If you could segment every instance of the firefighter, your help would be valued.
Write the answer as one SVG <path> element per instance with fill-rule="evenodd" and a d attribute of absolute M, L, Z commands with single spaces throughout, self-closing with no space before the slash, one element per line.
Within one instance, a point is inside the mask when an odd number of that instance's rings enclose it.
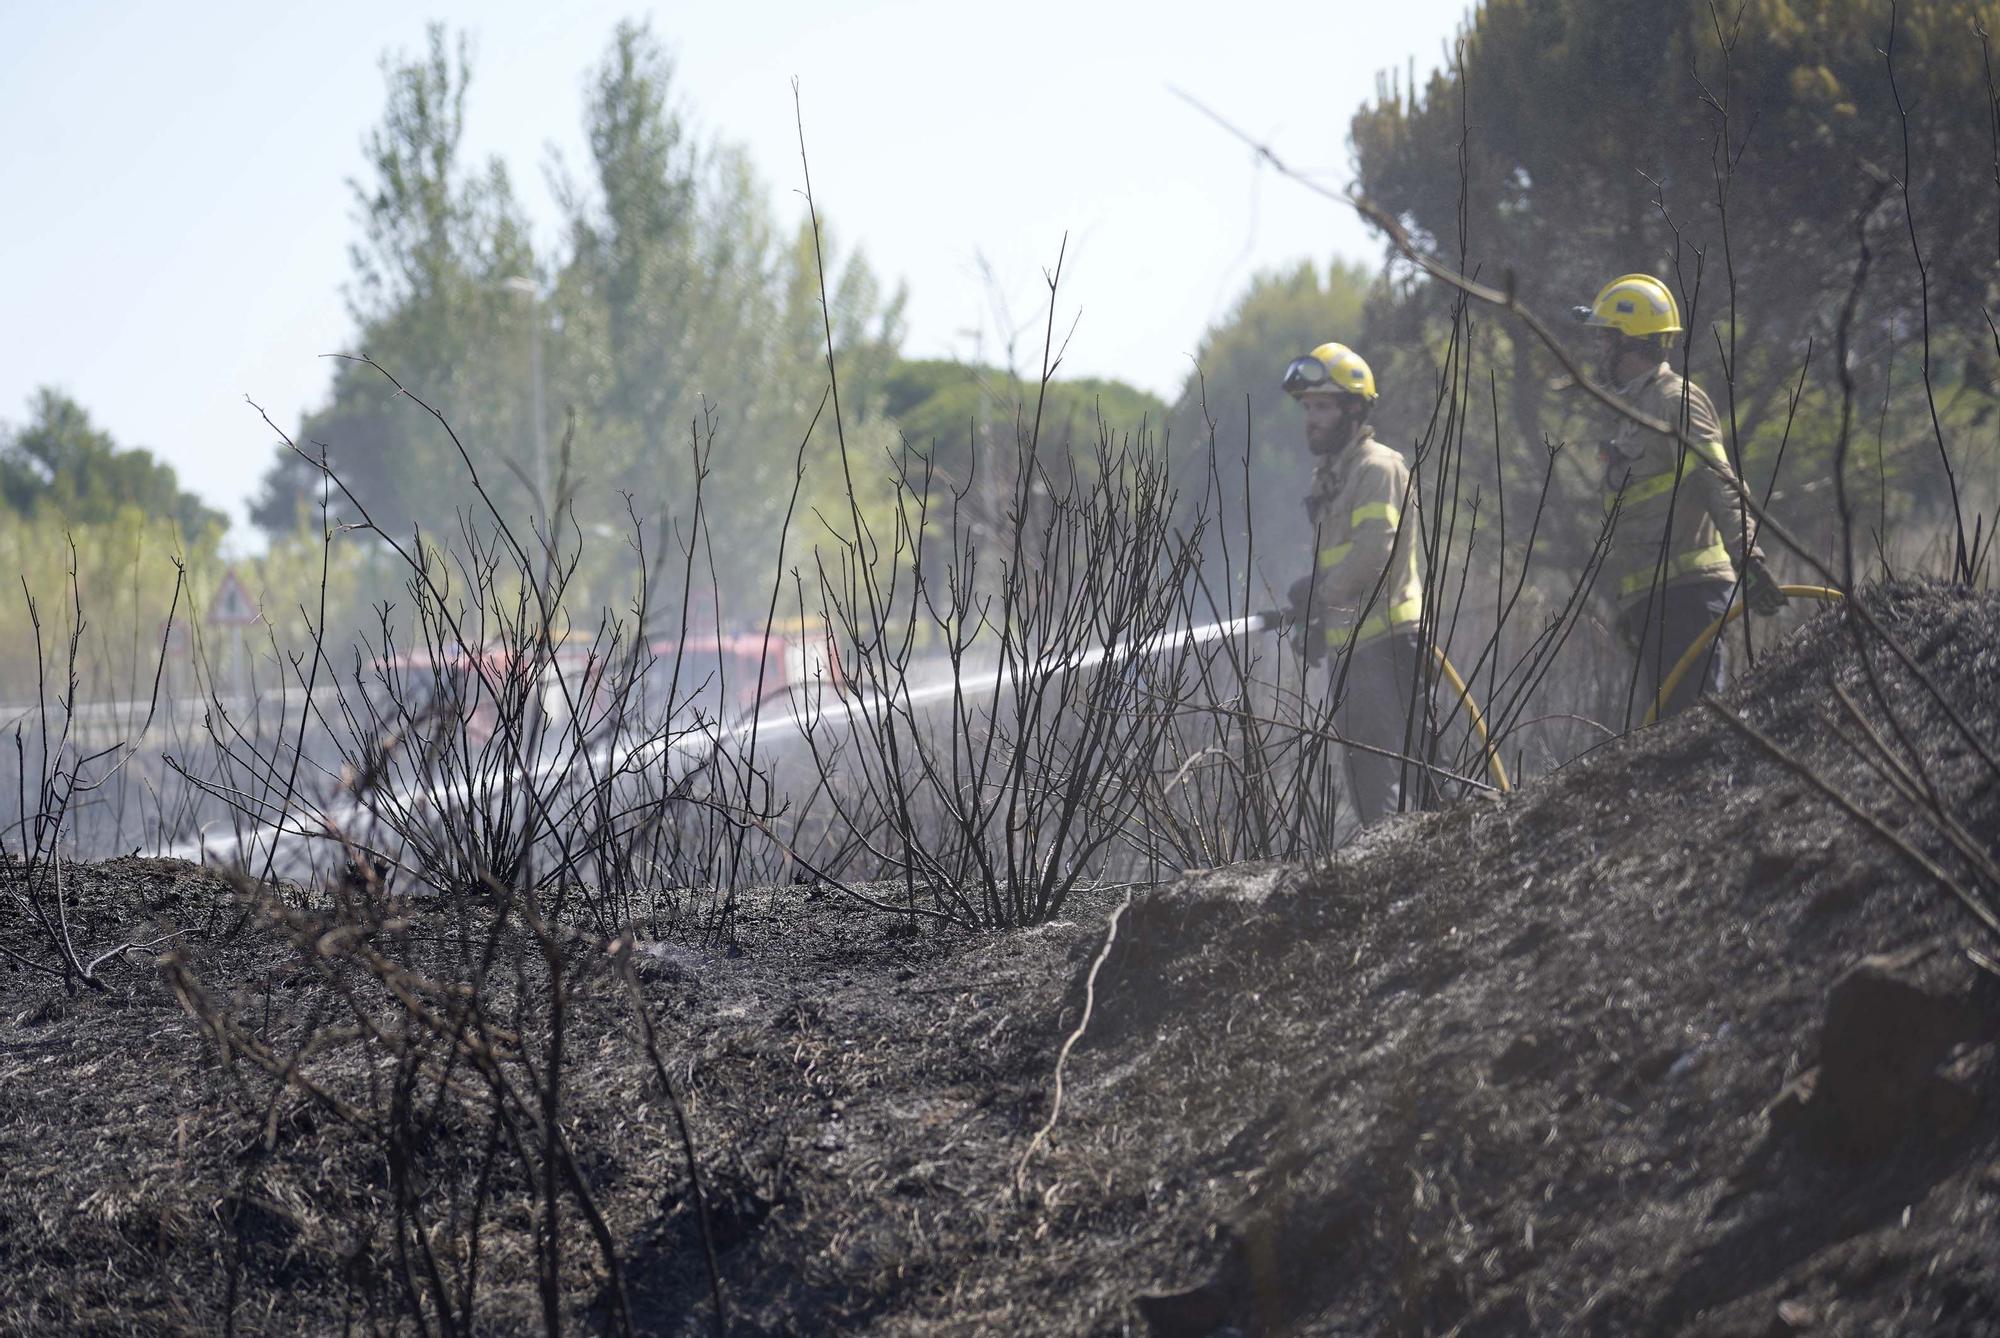
<path fill-rule="evenodd" d="M 1678 426 L 1682 441 L 1623 419 L 1601 450 L 1606 514 L 1617 513 L 1597 583 L 1617 604 L 1617 627 L 1637 656 L 1638 713 L 1653 701 L 1665 676 L 1707 627 L 1726 613 L 1741 571 L 1743 597 L 1752 611 L 1768 617 L 1788 601 L 1766 567 L 1721 439 L 1723 434 L 1712 402 L 1698 386 L 1674 371 L 1665 359 L 1682 327 L 1675 298 L 1664 282 L 1645 274 L 1626 274 L 1605 285 L 1590 306 L 1576 309 L 1577 318 L 1598 332 L 1599 370 L 1616 395 L 1652 418 Z M 1681 680 L 1661 716 L 1687 709 L 1702 693 L 1720 691 L 1727 673 L 1720 637 L 1711 656 Z"/>
<path fill-rule="evenodd" d="M 1282 386 L 1305 410 L 1307 444 L 1315 464 L 1307 506 L 1318 544 L 1316 570 L 1295 584 L 1291 593 L 1310 661 L 1334 656 L 1336 695 L 1335 728 L 1341 737 L 1382 751 L 1344 748 L 1351 797 L 1364 826 L 1405 808 L 1428 807 L 1433 793 L 1425 768 L 1407 759 L 1431 759 L 1431 722 L 1419 633 L 1424 607 L 1413 524 L 1403 524 L 1406 511 L 1413 509 L 1409 469 L 1398 452 L 1375 439 L 1367 417 L 1377 394 L 1373 373 L 1361 357 L 1340 343 L 1328 342 L 1289 363 Z"/>

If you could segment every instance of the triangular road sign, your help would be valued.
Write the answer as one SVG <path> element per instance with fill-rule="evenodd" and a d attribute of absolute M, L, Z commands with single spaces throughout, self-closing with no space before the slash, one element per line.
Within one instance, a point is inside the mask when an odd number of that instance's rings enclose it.
<path fill-rule="evenodd" d="M 261 621 L 261 613 L 233 568 L 227 572 L 211 604 L 206 620 L 210 626 L 227 627 L 249 627 Z"/>

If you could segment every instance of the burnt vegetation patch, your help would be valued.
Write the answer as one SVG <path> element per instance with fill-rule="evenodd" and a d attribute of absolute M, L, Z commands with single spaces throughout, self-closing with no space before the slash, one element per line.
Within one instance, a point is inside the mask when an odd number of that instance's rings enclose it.
<path fill-rule="evenodd" d="M 734 1330 L 997 1327 L 1030 1331 L 1448 1331 L 1871 1328 L 1972 1332 L 1999 1320 L 1999 991 L 1989 935 L 1952 893 L 1717 714 L 1701 713 L 1609 746 L 1511 797 L 1399 820 L 1325 862 L 1221 869 L 1134 894 L 1105 946 L 1117 889 L 1085 890 L 1067 918 L 1034 929 L 963 933 L 787 884 L 744 896 L 729 943 L 613 937 L 520 921 L 473 936 L 496 968 L 477 995 L 490 1055 L 419 1025 L 420 1007 L 448 1008 L 468 922 L 449 906 L 402 907 L 345 941 L 228 883 L 178 862 L 131 860 L 71 868 L 79 916 L 116 935 L 172 935 L 161 968 L 122 963 L 109 990 L 65 994 L 12 974 L 0 1030 L 0 1249 L 11 1265 L 5 1327 L 107 1331 L 399 1325 L 449 1316 L 463 1278 L 479 1279 L 467 1325 L 485 1331 L 544 1327 L 551 1267 L 558 1321 L 587 1329 L 681 1332 L 711 1328 L 718 1282 Z M 1866 675 L 1843 617 L 1830 613 L 1773 653 L 1722 705 L 1856 803 L 1886 807 L 1894 793 L 1833 728 Z M 2000 724 L 2000 600 L 1904 586 L 1874 599 L 1875 616 L 1985 738 Z M 1939 795 L 1971 830 L 1995 831 L 2000 804 L 1983 764 L 1902 666 L 1875 669 Z M 535 1087 L 559 996 L 566 1069 L 554 1141 L 535 1129 Z M 1089 998 L 1092 1012 L 1064 1063 L 1064 1103 L 1045 1140 L 1056 1060 Z M 1899 832 L 1918 854 L 1954 869 L 1946 842 L 1910 821 Z M 1659 795 L 1660 752 L 1673 754 L 1674 798 Z"/>
<path fill-rule="evenodd" d="M 1757 622 L 1719 620 L 1737 685 L 1679 715 L 1599 614 L 1623 497 L 1574 446 L 1609 427 L 1716 454 L 1610 392 L 1538 315 L 1611 250 L 1522 232 L 1570 164 L 1474 173 L 1465 55 L 1425 93 L 1388 89 L 1356 133 L 1381 198 L 1351 198 L 1391 253 L 1367 331 L 1400 398 L 1410 482 L 1396 521 L 1420 536 L 1422 588 L 1399 763 L 1439 804 L 1362 830 L 1341 715 L 1354 656 L 1269 603 L 1322 546 L 1252 495 L 1252 406 L 1213 413 L 1198 374 L 1176 413 L 1194 445 L 1052 411 L 1062 253 L 1048 272 L 1041 373 L 963 444 L 888 439 L 843 364 L 810 180 L 792 274 L 825 339 L 789 441 L 758 429 L 756 470 L 707 408 L 691 420 L 670 515 L 584 496 L 593 446 L 572 430 L 507 485 L 487 405 L 454 427 L 417 382 L 363 355 L 341 362 L 342 387 L 387 397 L 433 445 L 456 510 L 443 533 L 326 449 L 286 440 L 285 474 L 316 497 L 318 597 L 299 604 L 304 635 L 164 693 L 177 581 L 155 671 L 105 713 L 82 710 L 84 599 L 73 559 L 62 619 L 23 585 L 39 700 L 15 718 L 0 808 L 0 1330 L 96 1332 L 1366 1332 L 1986 1330 L 1999 1326 L 2000 602 L 1990 592 L 1988 337 L 1956 163 L 1915 164 L 1889 20 L 1883 64 L 1906 182 L 1940 171 L 1954 192 L 1936 352 L 1917 191 L 1877 172 L 1767 247 L 1811 260 L 1814 284 L 1760 253 L 1762 282 L 1800 300 L 1742 359 L 1729 207 L 1753 107 L 1732 101 L 1741 26 L 1709 6 L 1694 162 L 1661 179 L 1714 181 L 1714 237 L 1657 183 L 1648 231 L 1689 316 L 1673 364 L 1721 358 L 1745 590 L 1754 536 L 1809 586 L 1764 583 Z M 402 66 L 399 100 L 457 88 L 437 33 L 431 67 Z M 1478 218 L 1549 277 L 1502 269 L 1463 231 Z M 1575 87 L 1538 36 L 1514 90 Z M 330 614 L 339 569 L 360 560 L 379 598 Z M 1921 385 L 1924 423 L 1888 438 L 1892 386 Z M 73 859 L 130 843 L 211 861 Z M 1510 6 L 1485 5 L 1486 56 L 1507 53 Z M 1854 70 L 1757 85 L 1838 91 Z"/>
<path fill-rule="evenodd" d="M 1216 1080 L 1175 1091 L 1221 1133 L 1257 1128 L 1266 1172 L 1180 1291 L 1191 1314 L 1226 1292 L 1280 1327 L 1312 1317 L 1339 1331 L 1452 1328 L 1499 1331 L 1577 1321 L 1613 1330 L 1686 1326 L 1763 1331 L 1782 1300 L 1858 1322 L 1975 1324 L 1992 1313 L 1992 1127 L 1972 1117 L 1994 1098 L 1995 978 L 1981 963 L 1984 932 L 1938 887 L 1913 880 L 1881 846 L 1860 845 L 1794 775 L 1744 755 L 1732 730 L 1698 719 L 1580 763 L 1514 802 L 1419 820 L 1264 910 L 1289 917 L 1291 934 L 1245 929 L 1216 941 L 1189 939 L 1180 965 L 1127 982 L 1127 995 L 1173 1030 L 1171 999 L 1187 988 L 1186 1045 L 1194 1065 L 1213 999 L 1266 1001 L 1257 1060 L 1215 1036 Z M 1832 619 L 1814 626 L 1736 697 L 1837 783 L 1866 787 L 1867 769 L 1814 728 L 1836 682 L 1858 672 Z M 1982 647 L 1992 608 L 1906 591 L 1888 602 L 1909 626 L 1931 628 L 1929 656 L 1992 715 L 1994 665 Z M 1836 927 L 1823 898 L 1771 877 L 1756 848 L 1811 850 L 1851 891 Z M 1725 828 L 1687 841 L 1679 806 L 1645 798 L 1657 746 L 1688 755 L 1676 772 L 1689 813 L 1713 814 Z M 1850 1262 L 1889 1249 L 1925 1269 L 1849 1285 Z M 1990 783 L 1973 766 L 1941 785 L 1981 795 L 1982 822 L 1994 820 Z M 1134 921 L 1175 942 L 1179 909 Z M 1737 814 L 1760 816 L 1757 840 L 1729 832 Z M 1289 1009 L 1305 1019 L 1279 1054 Z M 1513 835 L 1561 829 L 1562 842 Z"/>

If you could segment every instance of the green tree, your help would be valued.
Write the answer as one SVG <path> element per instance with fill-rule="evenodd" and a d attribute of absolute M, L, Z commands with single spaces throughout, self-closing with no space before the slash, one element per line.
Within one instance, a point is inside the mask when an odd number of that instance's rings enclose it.
<path fill-rule="evenodd" d="M 883 410 L 912 459 L 912 476 L 929 475 L 934 523 L 942 527 L 954 508 L 976 542 L 1006 545 L 1013 526 L 1021 462 L 1031 441 L 1042 467 L 1060 479 L 1066 466 L 1093 469 L 1100 432 L 1117 447 L 1151 433 L 1156 446 L 1167 408 L 1156 396 L 1117 380 L 1098 378 L 1050 381 L 1045 392 L 1039 382 L 1009 369 L 943 360 L 908 360 L 897 363 L 883 382 Z"/>
<path fill-rule="evenodd" d="M 1087 466 L 1101 429 L 1117 443 L 1142 431 L 1160 433 L 1167 419 L 1167 406 L 1154 395 L 1112 378 L 1051 379 L 1044 397 L 1038 382 L 1009 369 L 945 360 L 905 360 L 897 363 L 883 381 L 883 413 L 894 422 L 899 437 L 929 459 L 937 487 L 969 492 L 969 500 L 980 523 L 996 531 L 1004 523 L 1021 446 L 1035 436 L 1040 457 L 1047 465 L 1068 459 Z"/>
<path fill-rule="evenodd" d="M 885 378 L 883 410 L 906 440 L 934 455 L 947 477 L 961 480 L 969 474 L 969 447 L 974 440 L 1012 443 L 1017 423 L 1023 432 L 1032 431 L 1039 385 L 1007 369 L 943 360 L 899 360 Z M 1153 394 L 1112 378 L 1052 379 L 1042 411 L 1042 439 L 1056 451 L 1070 455 L 1085 451 L 1096 438 L 1099 419 L 1115 433 L 1135 431 L 1145 422 L 1158 431 L 1166 420 L 1167 406 Z M 1004 437 L 995 434 L 996 425 L 1005 429 Z"/>
<path fill-rule="evenodd" d="M 843 424 L 858 489 L 871 507 L 884 499 L 893 432 L 881 413 L 881 383 L 899 355 L 903 295 L 886 291 L 863 257 L 778 222 L 765 189 L 738 148 L 695 142 L 675 108 L 672 60 L 645 24 L 621 23 L 585 83 L 586 164 L 557 182 L 564 219 L 560 248 L 538 268 L 500 163 L 468 172 L 461 153 L 470 70 L 465 48 L 433 27 L 426 55 L 385 61 L 389 100 L 381 124 L 367 140 L 371 177 L 356 189 L 360 228 L 349 298 L 361 348 L 447 417 L 510 519 L 530 515 L 523 483 L 538 427 L 566 455 L 575 520 L 592 534 L 623 527 L 627 497 L 645 522 L 689 515 L 696 485 L 696 448 L 708 452 L 704 496 L 710 523 L 733 533 L 774 534 L 791 494 L 794 467 L 827 385 L 824 345 L 829 322 L 839 362 Z M 308 418 L 300 439 L 327 457 L 386 527 L 450 529 L 456 509 L 471 509 L 463 468 L 445 432 L 366 365 L 339 362 L 328 406 Z M 774 556 L 766 543 L 714 546 L 726 617 L 748 619 L 768 595 Z M 269 533 L 286 534 L 317 501 L 320 483 L 311 462 L 286 454 L 274 466 L 254 514 Z M 803 520 L 847 511 L 831 411 L 807 441 Z M 591 543 L 577 589 L 593 599 L 630 575 L 623 545 Z M 531 348 L 542 351 L 546 422 L 533 422 Z M 515 291 L 520 276 L 547 282 L 532 300 Z M 820 254 L 827 264 L 827 314 L 821 314 Z"/>
<path fill-rule="evenodd" d="M 551 345 L 552 398 L 576 413 L 578 449 L 593 485 L 583 510 L 617 505 L 628 492 L 644 515 L 687 514 L 695 485 L 694 447 L 713 440 L 703 498 L 711 519 L 740 532 L 775 535 L 789 499 L 800 445 L 827 389 L 818 251 L 808 222 L 786 235 L 773 216 L 766 190 L 739 149 L 691 143 L 672 104 L 672 62 L 645 25 L 622 23 L 589 83 L 586 127 L 591 156 L 588 185 L 564 184 L 570 250 L 557 272 L 553 302 L 562 324 Z M 830 321 L 839 367 L 843 420 L 859 493 L 879 503 L 891 437 L 879 414 L 880 384 L 900 345 L 902 294 L 888 294 L 860 254 L 845 256 L 823 235 Z M 847 513 L 831 405 L 806 446 L 805 502 L 795 540 L 810 541 L 812 511 L 830 519 Z M 730 544 L 715 553 L 728 607 L 746 618 L 768 594 L 774 553 L 762 545 Z"/>
<path fill-rule="evenodd" d="M 66 393 L 45 386 L 31 397 L 29 422 L 17 429 L 0 433 L 0 499 L 21 517 L 52 516 L 73 526 L 109 523 L 131 512 L 171 520 L 190 541 L 209 531 L 219 532 L 227 525 L 226 517 L 180 486 L 174 469 L 142 448 L 122 448 L 91 420 L 85 409 Z"/>
<path fill-rule="evenodd" d="M 519 501 L 525 493 L 508 479 L 505 461 L 526 461 L 532 436 L 526 408 L 528 321 L 537 315 L 504 281 L 537 271 L 504 165 L 496 159 L 471 172 L 462 162 L 465 102 L 471 75 L 469 44 L 462 36 L 454 48 L 441 25 L 432 25 L 425 54 L 384 58 L 388 98 L 382 122 L 364 141 L 371 178 L 352 183 L 362 237 L 351 249 L 354 279 L 346 297 L 358 331 L 355 345 L 447 418 L 472 449 L 489 486 Z M 299 438 L 328 459 L 392 534 L 416 521 L 443 526 L 466 501 L 462 469 L 446 433 L 368 366 L 339 361 L 328 405 L 307 417 Z M 288 533 L 319 496 L 319 474 L 310 464 L 281 450 L 251 511 L 256 523 L 273 536 Z"/>
<path fill-rule="evenodd" d="M 728 256 L 703 255 L 702 194 L 730 184 L 726 171 L 704 182 L 705 165 L 670 105 L 671 62 L 645 26 L 621 22 L 608 53 L 590 79 L 586 121 L 594 194 L 566 181 L 560 190 L 568 222 L 570 254 L 559 275 L 555 305 L 565 314 L 557 377 L 565 399 L 592 415 L 592 425 L 603 431 L 614 423 L 634 430 L 637 438 L 618 454 L 623 476 L 641 459 L 656 458 L 684 432 L 677 408 L 701 376 L 689 357 L 703 280 L 726 283 L 737 276 Z M 756 238 L 739 238 L 754 254 L 766 243 Z"/>
<path fill-rule="evenodd" d="M 1428 243 L 1491 281 L 1504 278 L 1530 307 L 1553 314 L 1587 301 L 1611 276 L 1640 269 L 1662 275 L 1679 290 L 1689 331 L 1683 356 L 1752 451 L 1750 482 L 1768 482 L 1794 382 L 1810 343 L 1819 350 L 1806 413 L 1834 413 L 1833 329 L 1856 271 L 1856 218 L 1887 181 L 1888 193 L 1867 223 L 1873 267 L 1855 319 L 1853 371 L 1869 404 L 1922 389 L 1909 358 L 1929 325 L 1935 368 L 1993 357 L 1982 313 L 2000 246 L 2000 200 L 1991 171 L 1996 135 L 1984 32 L 2000 25 L 1994 4 L 1959 0 L 1860 5 L 1847 0 L 1620 0 L 1482 0 L 1467 21 L 1457 61 L 1419 89 L 1387 88 L 1352 119 L 1359 188 Z M 1570 398 L 1551 396 L 1552 364 L 1529 343 L 1491 343 L 1518 444 L 1531 454 L 1541 438 L 1583 431 Z M 1405 343 L 1437 338 L 1449 298 L 1421 282 L 1388 293 L 1373 317 Z M 1906 486 L 1940 500 L 1945 478 L 1933 443 L 1927 468 L 1913 449 L 1931 429 L 1922 402 L 1902 400 L 1906 439 L 1885 449 L 1906 462 Z M 1833 433 L 1808 430 L 1784 467 L 1792 482 L 1824 481 Z M 1928 271 L 1919 275 L 1912 235 Z"/>

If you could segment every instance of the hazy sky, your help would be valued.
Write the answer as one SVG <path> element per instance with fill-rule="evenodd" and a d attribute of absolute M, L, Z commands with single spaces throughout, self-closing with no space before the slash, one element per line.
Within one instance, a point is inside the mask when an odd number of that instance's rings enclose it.
<path fill-rule="evenodd" d="M 879 273 L 910 286 L 908 354 L 974 356 L 978 328 L 992 357 L 1002 335 L 978 259 L 986 259 L 1014 323 L 1030 322 L 1042 299 L 1041 273 L 1070 234 L 1062 317 L 1081 314 L 1065 371 L 1117 377 L 1171 396 L 1205 327 L 1228 307 L 1253 272 L 1304 258 L 1376 258 L 1381 249 L 1350 214 L 1279 178 L 1168 90 L 1182 87 L 1332 186 L 1349 180 L 1346 122 L 1385 70 L 1434 69 L 1463 17 L 1467 0 L 1404 0 L 1394 5 L 1267 3 L 806 3 L 666 5 L 500 1 L 415 7 L 380 0 L 335 4 L 0 4 L 0 421 L 21 422 L 35 386 L 67 388 L 124 444 L 149 446 L 243 529 L 242 509 L 269 460 L 272 438 L 243 399 L 251 396 L 288 428 L 327 391 L 325 353 L 348 348 L 353 334 L 341 295 L 356 232 L 348 180 L 362 171 L 361 140 L 381 115 L 383 51 L 419 52 L 430 18 L 474 34 L 474 75 L 467 111 L 469 161 L 501 155 L 545 249 L 558 239 L 546 168 L 555 153 L 581 168 L 583 81 L 621 17 L 646 17 L 674 55 L 681 110 L 700 135 L 745 144 L 787 219 L 801 209 L 791 79 L 799 78 L 817 198 L 843 245 L 860 244 Z"/>

